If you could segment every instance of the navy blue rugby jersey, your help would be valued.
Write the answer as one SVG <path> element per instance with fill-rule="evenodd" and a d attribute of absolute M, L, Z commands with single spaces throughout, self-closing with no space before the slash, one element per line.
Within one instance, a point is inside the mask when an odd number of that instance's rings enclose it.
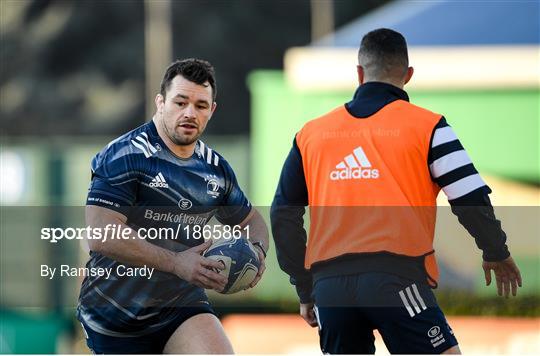
<path fill-rule="evenodd" d="M 91 164 L 92 178 L 86 205 L 97 205 L 120 212 L 127 217 L 127 225 L 136 230 L 154 228 L 171 228 L 175 233 L 175 239 L 147 239 L 147 241 L 170 250 L 179 251 L 201 244 L 203 240 L 193 235 L 194 225 L 205 226 L 213 216 L 222 224 L 234 225 L 244 221 L 251 209 L 251 205 L 238 185 L 234 172 L 223 157 L 199 140 L 192 157 L 184 159 L 173 154 L 158 135 L 155 124 L 151 121 L 113 141 L 94 157 Z M 174 317 L 174 308 L 208 302 L 204 290 L 185 281 L 172 274 L 155 270 L 149 280 L 147 276 L 124 276 L 124 264 L 92 251 L 86 267 L 95 269 L 103 267 L 112 271 L 109 277 L 87 276 L 82 283 L 78 308 L 78 318 L 95 331 L 108 335 L 136 336 L 152 332 L 164 325 Z M 187 235 L 187 231 L 191 231 L 191 236 Z"/>

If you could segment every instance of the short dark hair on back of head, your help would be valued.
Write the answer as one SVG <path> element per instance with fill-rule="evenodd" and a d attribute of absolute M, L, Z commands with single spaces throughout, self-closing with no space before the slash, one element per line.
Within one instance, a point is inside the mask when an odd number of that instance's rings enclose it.
<path fill-rule="evenodd" d="M 178 60 L 174 61 L 166 70 L 160 86 L 160 93 L 165 97 L 170 84 L 175 77 L 179 75 L 190 81 L 200 85 L 204 85 L 208 82 L 212 89 L 212 98 L 215 102 L 217 91 L 214 67 L 208 62 L 204 60 L 193 58 L 187 58 L 189 59 Z"/>
<path fill-rule="evenodd" d="M 366 75 L 373 79 L 403 78 L 409 66 L 407 44 L 405 38 L 399 33 L 390 29 L 382 28 L 371 31 L 362 38 L 358 54 L 358 62 L 364 69 Z"/>

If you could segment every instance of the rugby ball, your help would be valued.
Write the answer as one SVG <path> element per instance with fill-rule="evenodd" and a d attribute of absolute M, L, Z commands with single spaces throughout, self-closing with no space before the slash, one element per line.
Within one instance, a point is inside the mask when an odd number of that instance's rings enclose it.
<path fill-rule="evenodd" d="M 207 249 L 203 255 L 208 258 L 213 259 L 222 263 L 225 269 L 216 272 L 220 273 L 228 278 L 228 282 L 221 294 L 231 294 L 236 293 L 249 287 L 249 284 L 253 282 L 258 272 L 260 265 L 256 248 L 245 238 L 231 239 L 217 240 Z"/>

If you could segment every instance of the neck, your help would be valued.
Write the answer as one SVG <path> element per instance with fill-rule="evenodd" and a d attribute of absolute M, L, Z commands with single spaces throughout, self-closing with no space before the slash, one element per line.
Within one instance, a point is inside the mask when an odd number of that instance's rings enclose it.
<path fill-rule="evenodd" d="M 404 83 L 400 81 L 385 79 L 367 79 L 361 84 L 365 84 L 371 82 L 379 82 L 389 84 L 399 88 L 403 90 L 404 88 Z"/>
<path fill-rule="evenodd" d="M 157 119 L 155 115 L 152 119 L 156 127 L 159 136 L 163 141 L 169 150 L 179 157 L 184 158 L 189 158 L 193 155 L 196 145 L 196 141 L 191 144 L 187 145 L 178 145 L 174 143 L 164 131 L 161 122 Z"/>

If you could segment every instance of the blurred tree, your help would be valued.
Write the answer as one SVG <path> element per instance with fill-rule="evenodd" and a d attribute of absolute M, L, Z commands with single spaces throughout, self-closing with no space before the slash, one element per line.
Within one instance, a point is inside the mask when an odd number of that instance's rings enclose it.
<path fill-rule="evenodd" d="M 8 26 L 2 26 L 0 53 L 0 82 L 2 94 L 1 129 L 3 135 L 31 135 L 117 133 L 145 119 L 140 117 L 144 109 L 142 100 L 144 93 L 143 82 L 144 78 L 143 7 L 140 1 L 83 1 L 36 0 L 32 1 L 2 1 L 2 23 L 7 22 L 6 17 L 11 16 L 17 18 Z M 9 7 L 20 8 L 10 12 Z"/>
<path fill-rule="evenodd" d="M 0 130 L 3 135 L 39 135 L 70 134 L 81 135 L 98 134 L 117 135 L 147 121 L 144 114 L 144 3 L 138 0 L 78 1 L 54 0 L 1 0 L 0 5 Z M 276 1 L 226 0 L 173 0 L 173 54 L 174 58 L 199 57 L 209 60 L 216 67 L 218 83 L 218 110 L 207 132 L 217 134 L 235 134 L 249 132 L 249 94 L 246 84 L 246 75 L 252 70 L 259 68 L 281 69 L 284 51 L 289 47 L 307 45 L 310 41 L 310 0 Z M 334 2 L 336 28 L 389 0 L 338 0 Z"/>

